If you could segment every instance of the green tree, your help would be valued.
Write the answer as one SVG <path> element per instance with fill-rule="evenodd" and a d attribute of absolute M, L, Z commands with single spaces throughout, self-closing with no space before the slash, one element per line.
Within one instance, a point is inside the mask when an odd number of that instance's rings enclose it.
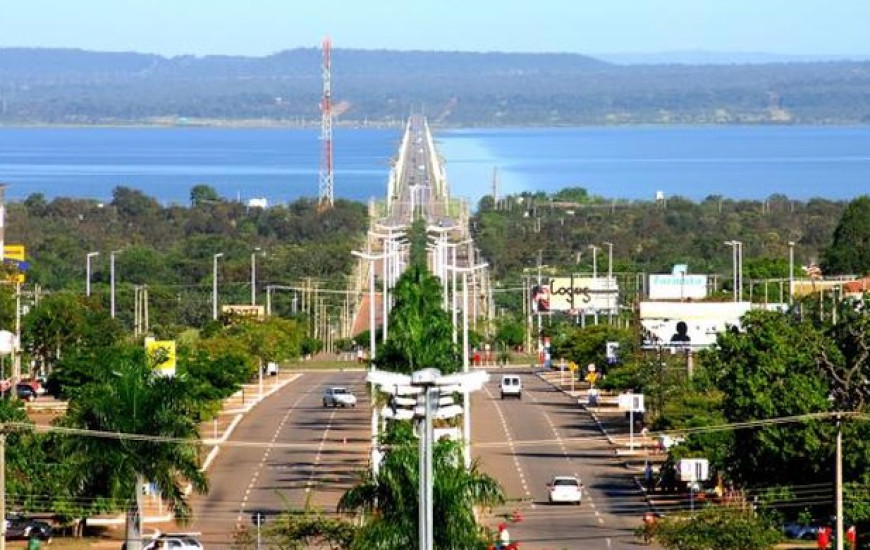
<path fill-rule="evenodd" d="M 652 531 L 654 540 L 667 549 L 680 550 L 765 550 L 773 548 L 782 538 L 781 533 L 752 511 L 734 507 L 720 507 L 716 506 L 704 509 L 691 516 L 680 514 L 660 518 Z"/>
<path fill-rule="evenodd" d="M 375 361 L 379 369 L 407 373 L 424 368 L 437 368 L 444 374 L 455 372 L 461 365 L 452 341 L 453 328 L 451 319 L 443 307 L 440 281 L 416 263 L 408 268 L 399 279 L 394 290 L 395 304 L 389 315 L 389 337 L 379 350 Z"/>
<path fill-rule="evenodd" d="M 202 493 L 207 490 L 207 478 L 200 468 L 198 427 L 193 417 L 194 406 L 184 384 L 178 379 L 156 375 L 143 349 L 137 346 L 118 346 L 106 349 L 94 358 L 93 370 L 101 373 L 101 377 L 81 388 L 70 399 L 67 412 L 60 422 L 62 427 L 88 431 L 66 436 L 62 443 L 63 456 L 68 456 L 70 484 L 94 502 L 106 501 L 125 508 L 127 521 L 127 549 L 134 550 L 140 547 L 140 498 L 142 485 L 148 481 L 155 483 L 158 491 L 174 512 L 176 519 L 182 522 L 189 518 L 191 511 L 184 488 L 189 483 L 195 491 Z M 128 434 L 132 437 L 98 437 L 98 434 Z"/>
<path fill-rule="evenodd" d="M 862 275 L 870 272 L 870 196 L 864 195 L 850 202 L 843 213 L 833 234 L 833 241 L 823 252 L 822 268 L 823 272 L 833 274 L 855 274 Z"/>
<path fill-rule="evenodd" d="M 829 384 L 817 362 L 823 353 L 837 352 L 809 322 L 794 322 L 784 314 L 772 312 L 751 312 L 742 319 L 743 331 L 728 332 L 719 336 L 717 348 L 711 352 L 709 370 L 715 374 L 716 386 L 722 394 L 722 412 L 729 424 L 829 411 Z M 799 425 L 787 424 L 735 432 L 731 460 L 734 477 L 747 484 L 768 485 L 791 483 L 796 480 L 828 479 L 830 450 L 825 442 L 830 440 L 831 426 L 814 422 Z"/>
<path fill-rule="evenodd" d="M 355 540 L 352 548 L 371 550 L 391 550 L 416 547 L 418 534 L 418 495 L 419 488 L 418 445 L 407 422 L 394 425 L 384 442 L 390 446 L 376 477 L 369 469 L 363 472 L 360 484 L 349 490 L 341 497 L 338 507 L 340 512 L 362 514 L 367 520 Z M 477 524 L 474 511 L 476 506 L 491 507 L 505 502 L 503 492 L 495 479 L 479 471 L 477 461 L 473 462 L 471 469 L 465 469 L 460 442 L 443 440 L 437 443 L 433 451 L 433 466 L 434 470 L 433 497 L 434 544 L 436 548 L 484 549 L 489 547 L 488 532 Z"/>
<path fill-rule="evenodd" d="M 221 200 L 216 190 L 211 186 L 204 184 L 198 184 L 191 188 L 190 195 L 190 201 L 192 206 L 197 206 L 203 203 L 210 202 L 217 202 Z"/>

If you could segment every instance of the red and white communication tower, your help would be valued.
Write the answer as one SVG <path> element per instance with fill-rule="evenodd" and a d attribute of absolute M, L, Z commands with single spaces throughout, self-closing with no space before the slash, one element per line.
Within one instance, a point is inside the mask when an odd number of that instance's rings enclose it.
<path fill-rule="evenodd" d="M 322 145 L 319 179 L 319 208 L 324 209 L 332 207 L 334 202 L 333 189 L 333 153 L 331 87 L 331 61 L 330 56 L 331 42 L 328 37 L 323 40 L 322 46 L 323 50 L 323 66 L 322 70 L 323 84 L 323 95 L 321 103 L 321 134 L 320 138 Z"/>

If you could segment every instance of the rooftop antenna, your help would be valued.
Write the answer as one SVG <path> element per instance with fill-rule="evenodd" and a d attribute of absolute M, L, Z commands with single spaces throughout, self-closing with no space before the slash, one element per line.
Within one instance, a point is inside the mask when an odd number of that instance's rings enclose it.
<path fill-rule="evenodd" d="M 333 146 L 331 92 L 331 41 L 327 36 L 322 42 L 323 56 L 322 76 L 323 80 L 323 94 L 321 104 L 321 132 L 320 139 L 322 143 L 319 177 L 319 202 L 318 206 L 321 211 L 331 208 L 334 204 L 333 173 Z"/>

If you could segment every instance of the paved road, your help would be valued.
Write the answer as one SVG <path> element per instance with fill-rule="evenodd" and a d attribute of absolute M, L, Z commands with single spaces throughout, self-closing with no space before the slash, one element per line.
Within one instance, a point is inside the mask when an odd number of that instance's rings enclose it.
<path fill-rule="evenodd" d="M 505 508 L 496 512 L 509 514 L 518 509 L 523 520 L 509 524 L 512 540 L 520 540 L 523 549 L 561 549 L 565 548 L 606 549 L 637 548 L 638 541 L 633 534 L 646 507 L 641 494 L 621 463 L 615 459 L 612 447 L 602 436 L 592 419 L 571 398 L 526 370 L 522 374 L 524 389 L 522 399 L 499 399 L 498 380 L 505 371 L 491 371 L 492 380 L 483 391 L 473 396 L 473 441 L 480 442 L 473 454 L 481 460 L 482 469 L 500 479 L 510 501 Z M 552 475 L 578 475 L 585 484 L 584 502 L 579 506 L 548 504 L 546 483 Z M 494 527 L 499 522 L 497 518 L 492 521 Z M 565 441 L 576 438 L 582 441 Z"/>
<path fill-rule="evenodd" d="M 613 450 L 593 422 L 571 398 L 524 369 L 522 373 L 524 388 L 522 400 L 499 400 L 498 382 L 503 371 L 492 370 L 492 380 L 483 391 L 473 395 L 473 424 L 474 456 L 480 458 L 482 469 L 500 479 L 510 502 L 485 520 L 493 528 L 501 521 L 497 515 L 519 511 L 523 521 L 509 524 L 512 536 L 528 549 L 562 549 L 567 548 L 614 549 L 638 547 L 633 531 L 646 507 L 629 474 L 614 457 Z M 237 427 L 230 440 L 234 445 L 224 447 L 209 469 L 212 486 L 209 496 L 193 498 L 197 518 L 188 529 L 202 532 L 206 547 L 219 548 L 229 544 L 237 525 L 251 526 L 250 513 L 261 510 L 272 516 L 291 506 L 299 509 L 307 504 L 332 514 L 341 494 L 356 482 L 357 472 L 368 465 L 370 413 L 363 372 L 308 372 L 254 408 Z M 584 480 L 586 492 L 581 506 L 547 504 L 546 482 L 553 474 L 577 474 Z M 321 399 L 324 388 L 335 385 L 348 386 L 360 398 L 355 409 L 323 409 Z M 288 448 L 287 444 L 304 444 L 305 448 Z M 581 442 L 565 440 L 580 437 Z M 251 446 L 237 446 L 244 441 Z"/>
<path fill-rule="evenodd" d="M 187 529 L 201 532 L 204 545 L 208 548 L 217 548 L 230 544 L 234 529 L 240 525 L 251 526 L 251 514 L 255 511 L 263 511 L 272 516 L 286 509 L 288 504 L 298 509 L 307 505 L 332 513 L 341 494 L 356 481 L 356 472 L 367 463 L 370 423 L 369 408 L 363 372 L 308 372 L 252 409 L 239 424 L 228 441 L 232 444 L 223 447 L 209 469 L 211 489 L 207 496 L 195 496 L 192 500 L 197 517 Z M 324 408 L 321 401 L 324 388 L 335 385 L 348 387 L 359 397 L 357 408 Z M 281 447 L 287 444 L 304 444 L 302 448 Z"/>

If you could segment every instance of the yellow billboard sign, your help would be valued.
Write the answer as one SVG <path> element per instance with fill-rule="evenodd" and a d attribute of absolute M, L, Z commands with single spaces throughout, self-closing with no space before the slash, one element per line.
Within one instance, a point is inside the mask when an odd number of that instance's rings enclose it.
<path fill-rule="evenodd" d="M 5 244 L 4 247 L 4 259 L 16 260 L 19 261 L 26 261 L 26 250 L 24 245 L 15 245 Z"/>
<path fill-rule="evenodd" d="M 26 250 L 24 245 L 7 245 L 4 245 L 3 256 L 4 261 L 11 260 L 7 263 L 16 267 L 17 271 L 11 270 L 6 277 L 6 281 L 15 284 L 23 284 L 26 278 L 23 270 L 26 269 Z"/>
<path fill-rule="evenodd" d="M 154 367 L 160 374 L 167 376 L 174 376 L 176 368 L 176 342 L 173 340 L 159 341 L 152 338 L 145 339 L 146 354 L 153 361 Z"/>

